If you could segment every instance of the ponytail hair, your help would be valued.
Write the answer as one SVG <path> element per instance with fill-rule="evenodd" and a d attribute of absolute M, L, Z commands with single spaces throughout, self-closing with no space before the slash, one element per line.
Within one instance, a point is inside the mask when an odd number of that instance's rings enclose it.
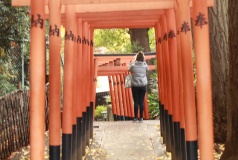
<path fill-rule="evenodd" d="M 141 51 L 140 50 L 137 54 L 136 59 L 136 61 L 144 62 L 144 53 Z"/>

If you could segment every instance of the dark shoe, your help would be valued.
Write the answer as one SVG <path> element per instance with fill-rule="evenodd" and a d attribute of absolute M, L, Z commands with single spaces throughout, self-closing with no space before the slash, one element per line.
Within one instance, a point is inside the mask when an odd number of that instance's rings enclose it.
<path fill-rule="evenodd" d="M 134 118 L 133 121 L 134 123 L 138 122 L 138 118 Z"/>
<path fill-rule="evenodd" d="M 143 118 L 140 118 L 139 121 L 139 123 L 142 123 L 143 122 Z"/>

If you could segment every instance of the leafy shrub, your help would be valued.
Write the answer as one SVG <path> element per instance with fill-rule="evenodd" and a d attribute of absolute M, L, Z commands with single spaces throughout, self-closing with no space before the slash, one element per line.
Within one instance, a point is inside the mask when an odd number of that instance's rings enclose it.
<path fill-rule="evenodd" d="M 149 115 L 150 119 L 157 119 L 159 116 L 159 110 L 158 93 L 158 86 L 157 73 L 156 71 L 152 73 L 151 72 L 149 81 L 150 93 L 148 95 L 148 103 Z"/>
<path fill-rule="evenodd" d="M 156 94 L 152 93 L 150 94 L 148 94 L 148 101 L 149 111 L 149 115 L 150 119 L 157 119 L 159 116 L 159 106 L 160 108 L 158 101 L 158 96 Z"/>
<path fill-rule="evenodd" d="M 103 118 L 101 114 L 102 111 L 106 111 L 108 109 L 104 106 L 96 106 L 95 113 L 95 119 L 99 119 Z"/>
<path fill-rule="evenodd" d="M 0 73 L 0 96 L 4 96 L 6 94 L 10 93 L 12 91 L 16 90 L 16 87 L 12 85 L 12 84 L 7 81 L 7 75 L 6 77 L 3 73 L 2 76 Z"/>

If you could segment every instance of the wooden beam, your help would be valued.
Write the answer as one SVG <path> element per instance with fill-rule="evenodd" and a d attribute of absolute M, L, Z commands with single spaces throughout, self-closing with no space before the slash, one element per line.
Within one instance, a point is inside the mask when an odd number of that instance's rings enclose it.
<path fill-rule="evenodd" d="M 132 56 L 120 56 L 120 54 L 117 55 L 119 56 L 98 56 L 96 57 L 98 61 L 109 61 L 107 62 L 112 61 L 118 59 L 120 59 L 122 61 L 129 60 L 129 61 L 133 59 L 136 54 Z M 145 55 L 145 60 L 154 58 L 157 56 L 155 55 Z"/>
<path fill-rule="evenodd" d="M 150 2 L 154 3 L 156 2 L 165 3 L 169 3 L 167 2 L 173 3 L 173 0 L 61 0 L 61 4 L 64 5 L 74 4 L 75 5 L 96 4 L 96 5 L 101 4 L 115 4 L 122 3 L 120 4 L 135 3 L 141 3 Z M 30 6 L 30 0 L 12 0 L 12 6 Z M 47 5 L 49 4 L 49 0 L 45 0 L 45 4 Z"/>
<path fill-rule="evenodd" d="M 159 16 L 163 14 L 164 14 L 164 10 L 138 10 L 136 11 L 118 11 L 104 12 L 100 12 L 82 13 L 77 13 L 77 18 L 86 18 L 83 20 L 87 21 L 88 18 L 93 18 L 97 19 L 97 18 L 101 19 L 105 21 L 108 19 L 106 18 L 112 18 L 113 16 L 115 20 L 122 17 L 131 17 L 132 20 L 134 16 L 135 17 L 148 16 L 156 17 L 154 16 Z M 61 15 L 61 19 L 63 20 L 65 19 L 65 15 L 63 12 Z M 46 15 L 46 19 L 50 18 L 49 17 L 49 15 Z"/>
<path fill-rule="evenodd" d="M 154 24 L 159 21 L 159 19 L 157 20 L 134 20 L 116 21 L 118 20 L 112 21 L 103 21 L 87 23 L 89 24 L 91 28 L 96 29 L 104 29 L 121 28 L 152 28 L 156 25 Z M 61 20 L 63 27 L 65 24 L 65 19 L 63 19 Z M 86 20 L 85 22 L 87 22 Z"/>
<path fill-rule="evenodd" d="M 94 22 L 104 22 L 102 21 L 110 22 L 117 21 L 115 22 L 125 21 L 129 21 L 134 20 L 132 21 L 140 20 L 144 20 L 149 21 L 147 20 L 157 21 L 159 20 L 159 16 L 161 15 L 148 15 L 146 16 L 124 16 L 112 17 L 114 16 L 110 17 L 96 17 L 86 18 L 82 18 L 83 21 L 86 21 L 90 23 L 92 22 L 96 23 Z"/>
<path fill-rule="evenodd" d="M 133 16 L 144 16 L 159 15 L 164 14 L 164 10 L 162 9 L 160 10 L 144 10 L 128 11 L 119 11 L 103 12 L 98 12 L 82 13 L 77 13 L 77 16 L 80 17 L 84 18 L 101 17 L 116 17 Z"/>
<path fill-rule="evenodd" d="M 146 2 L 150 2 L 148 1 L 152 2 L 159 1 L 157 0 L 61 0 L 61 4 L 64 5 L 73 4 L 77 5 L 75 4 L 96 4 L 113 3 L 129 3 Z M 30 6 L 30 0 L 12 0 L 12 6 Z M 49 0 L 45 0 L 45 4 L 47 5 L 49 4 Z M 167 1 L 173 1 L 171 0 L 158 0 L 162 2 Z"/>
<path fill-rule="evenodd" d="M 120 55 L 116 56 L 116 55 L 109 56 L 107 55 L 103 56 L 99 55 L 101 56 L 95 56 L 95 58 L 96 58 L 98 62 L 98 66 L 108 64 L 111 62 L 114 63 L 112 62 L 118 59 L 120 59 L 120 63 L 122 64 L 126 64 L 128 66 L 130 62 L 130 61 L 134 59 L 135 54 L 133 55 L 127 55 L 129 56 L 124 55 Z M 145 60 L 149 60 L 156 57 L 156 55 L 145 55 Z"/>
<path fill-rule="evenodd" d="M 77 14 L 78 18 L 82 18 L 82 19 L 90 24 L 92 28 L 97 29 L 102 29 L 121 28 L 151 28 L 155 26 L 155 25 L 159 20 L 159 16 L 163 15 L 164 14 L 164 10 L 152 10 L 151 13 L 147 11 L 143 11 L 139 10 L 141 11 L 128 11 L 122 12 L 124 11 L 117 12 L 119 11 L 113 12 L 109 12 L 89 13 L 90 14 L 83 13 Z M 65 19 L 64 15 L 61 16 L 62 20 L 62 24 L 65 24 Z M 191 16 L 192 14 L 192 8 L 190 8 Z"/>
<path fill-rule="evenodd" d="M 113 3 L 130 3 L 145 2 L 151 2 L 162 1 L 160 2 L 173 1 L 171 0 L 62 0 L 62 4 L 66 4 L 64 5 L 71 4 L 96 4 L 100 3 L 98 4 Z"/>
<path fill-rule="evenodd" d="M 73 4 L 77 5 L 78 9 L 81 8 L 81 13 L 84 12 L 93 12 L 106 11 L 113 10 L 111 11 L 122 10 L 139 10 L 139 8 L 143 8 L 143 10 L 151 10 L 152 8 L 157 9 L 163 9 L 174 8 L 174 0 L 62 0 L 61 2 L 63 8 L 65 6 L 63 5 Z M 12 6 L 30 6 L 30 0 L 12 0 Z M 210 7 L 214 6 L 214 0 L 207 0 L 207 6 Z M 45 3 L 48 7 L 49 0 L 45 0 Z M 190 0 L 190 7 L 192 7 L 192 1 Z M 76 13 L 79 13 L 77 9 Z M 111 7 L 112 8 L 107 8 L 107 7 Z"/>
<path fill-rule="evenodd" d="M 117 73 L 113 72 L 100 72 L 96 73 L 99 74 L 96 76 L 107 76 L 119 74 L 125 73 L 125 71 L 121 72 L 117 72 L 119 73 L 115 72 Z"/>
<path fill-rule="evenodd" d="M 163 9 L 174 8 L 174 4 L 173 0 L 165 0 L 167 1 L 163 1 L 145 2 L 133 2 L 121 3 L 117 3 L 93 4 L 86 4 L 76 5 L 77 11 L 77 13 L 94 12 L 99 12 L 118 11 L 131 11 L 142 10 L 146 10 Z"/>
<path fill-rule="evenodd" d="M 158 2 L 150 2 L 124 3 L 117 3 L 93 4 L 85 4 L 75 5 L 76 9 L 76 13 L 92 13 L 109 12 L 113 12 L 118 11 L 116 12 L 125 11 L 129 11 L 148 10 L 157 10 L 174 8 L 174 4 L 173 1 L 170 0 L 166 2 L 156 1 Z M 64 14 L 65 12 L 65 6 L 67 5 L 62 5 L 61 8 L 61 13 Z M 45 10 L 46 8 L 45 14 L 48 14 L 49 12 L 49 8 L 46 6 Z"/>
<path fill-rule="evenodd" d="M 114 66 L 112 67 L 104 66 L 102 67 L 98 67 L 98 72 L 108 72 L 115 71 L 113 72 L 118 71 L 128 71 L 128 66 Z M 150 70 L 151 70 L 155 69 L 155 65 L 148 65 L 149 69 Z"/>
<path fill-rule="evenodd" d="M 113 17 L 115 16 L 109 17 L 101 17 L 97 16 L 88 18 L 82 18 L 82 20 L 87 22 L 91 24 L 97 23 L 98 24 L 103 23 L 101 24 L 108 23 L 123 23 L 128 22 L 132 23 L 134 22 L 138 22 L 142 23 L 142 21 L 145 22 L 154 22 L 159 20 L 159 16 L 161 15 L 148 15 L 146 16 L 117 16 Z M 65 23 L 65 19 L 62 19 L 62 23 Z"/>
<path fill-rule="evenodd" d="M 124 73 L 128 71 L 128 66 L 120 66 L 108 67 L 104 66 L 106 67 L 98 67 L 98 76 L 104 76 L 117 74 L 122 73 Z M 150 71 L 151 70 L 155 70 L 156 66 L 155 68 L 155 65 L 148 65 Z"/>
<path fill-rule="evenodd" d="M 107 29 L 118 28 L 152 28 L 154 27 L 156 22 L 136 22 L 130 21 L 132 22 L 125 21 L 123 22 L 111 22 L 95 23 L 90 23 L 90 26 L 95 29 L 104 29 L 109 28 Z"/>
<path fill-rule="evenodd" d="M 101 67 L 114 67 L 112 66 L 116 63 L 114 62 L 119 59 L 120 61 L 120 66 L 129 66 L 130 62 L 134 59 L 134 56 L 130 57 L 124 58 L 116 58 L 110 57 L 112 58 L 102 57 L 99 59 L 96 57 L 96 58 L 98 62 L 98 66 Z M 150 55 L 152 56 L 147 57 L 146 55 L 145 61 L 150 60 L 156 57 L 154 56 Z"/>

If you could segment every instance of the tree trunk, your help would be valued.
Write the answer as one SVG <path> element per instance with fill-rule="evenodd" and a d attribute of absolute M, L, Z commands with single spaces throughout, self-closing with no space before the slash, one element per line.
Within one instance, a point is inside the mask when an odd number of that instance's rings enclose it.
<path fill-rule="evenodd" d="M 225 145 L 225 149 L 224 153 L 221 158 L 221 160 L 238 160 L 238 154 L 237 150 L 238 146 L 238 56 L 237 52 L 238 48 L 237 41 L 238 43 L 238 32 L 237 28 L 238 24 L 238 1 L 236 0 L 229 0 L 228 10 L 229 22 L 229 63 L 229 79 L 228 84 L 229 90 L 228 94 L 229 94 L 228 104 L 227 111 L 228 116 L 227 117 L 227 139 Z"/>
<path fill-rule="evenodd" d="M 149 39 L 148 32 L 148 28 L 142 29 L 138 28 L 140 29 L 129 29 L 129 33 L 131 38 L 132 50 L 134 52 L 142 51 L 146 52 L 150 52 L 151 50 L 150 51 Z"/>
<path fill-rule="evenodd" d="M 227 87 L 228 75 L 228 19 L 227 14 L 228 10 L 228 0 L 215 0 L 215 4 L 214 7 L 209 9 L 209 16 L 210 38 L 211 57 L 212 75 L 212 93 L 214 116 L 213 114 L 214 120 L 214 137 L 216 143 L 225 143 L 226 138 L 227 124 L 227 116 L 226 112 L 228 93 Z"/>

